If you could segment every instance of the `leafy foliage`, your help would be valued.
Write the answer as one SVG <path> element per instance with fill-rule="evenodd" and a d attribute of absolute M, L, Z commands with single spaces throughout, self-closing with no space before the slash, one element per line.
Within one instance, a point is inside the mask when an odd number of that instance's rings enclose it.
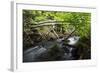
<path fill-rule="evenodd" d="M 23 44 L 24 49 L 31 47 L 38 43 L 40 41 L 45 39 L 41 38 L 44 37 L 42 34 L 42 37 L 39 35 L 40 30 L 41 32 L 46 31 L 41 28 L 42 29 L 38 29 L 39 31 L 38 30 L 37 32 L 37 28 L 32 29 L 34 28 L 30 28 L 35 25 L 39 25 L 39 22 L 42 21 L 54 20 L 55 21 L 63 21 L 65 22 L 60 22 L 60 25 L 59 22 L 57 26 L 56 24 L 57 29 L 56 27 L 55 30 L 58 34 L 62 35 L 60 34 L 69 34 L 73 27 L 74 28 L 75 26 L 75 30 L 76 30 L 74 34 L 75 35 L 80 36 L 82 42 L 83 42 L 89 45 L 90 48 L 91 29 L 90 27 L 91 21 L 91 15 L 90 13 L 80 12 L 64 12 L 58 11 L 60 12 L 54 11 L 46 11 L 30 10 L 23 10 L 23 42 L 24 46 Z M 47 36 L 45 32 L 44 34 L 46 36 Z"/>

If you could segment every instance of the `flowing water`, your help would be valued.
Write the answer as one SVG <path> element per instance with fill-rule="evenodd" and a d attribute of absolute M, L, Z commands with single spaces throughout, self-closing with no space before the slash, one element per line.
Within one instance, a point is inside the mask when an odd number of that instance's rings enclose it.
<path fill-rule="evenodd" d="M 41 42 L 36 46 L 32 48 L 30 48 L 27 50 L 23 52 L 23 62 L 34 62 L 35 60 L 35 62 L 39 60 L 40 61 L 43 61 L 38 59 L 40 58 L 37 58 L 42 56 L 40 55 L 43 55 L 49 52 L 47 51 L 55 45 L 53 44 L 58 44 L 64 51 L 64 55 L 60 58 L 63 60 L 72 60 L 76 58 L 74 57 L 72 51 L 73 51 L 77 48 L 71 47 L 74 45 L 79 41 L 79 37 L 77 36 L 73 36 L 67 39 L 68 41 L 68 45 L 63 45 L 63 41 L 61 40 L 66 40 L 64 38 L 58 39 L 54 41 L 45 41 Z M 46 54 L 45 56 L 47 56 Z M 69 45 L 71 46 L 68 46 Z"/>

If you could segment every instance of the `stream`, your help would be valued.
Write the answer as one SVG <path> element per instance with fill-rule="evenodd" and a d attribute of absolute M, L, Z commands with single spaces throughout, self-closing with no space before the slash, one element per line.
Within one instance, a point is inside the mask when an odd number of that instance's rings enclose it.
<path fill-rule="evenodd" d="M 45 41 L 47 42 L 43 41 L 41 42 L 36 46 L 28 49 L 23 52 L 23 62 L 30 62 L 45 61 L 50 61 L 48 59 L 44 60 L 44 56 L 46 59 L 48 56 L 48 52 L 50 49 L 51 48 L 55 45 L 54 44 L 60 45 L 59 46 L 60 48 L 64 50 L 64 54 L 58 59 L 56 60 L 72 60 L 76 59 L 76 54 L 75 53 L 77 49 L 74 47 L 73 46 L 79 41 L 80 37 L 78 36 L 74 36 L 70 37 L 67 39 L 68 41 L 67 45 L 65 45 L 63 44 L 63 40 L 64 40 L 66 39 L 62 38 L 52 41 Z M 42 60 L 40 59 L 41 57 L 41 55 L 43 59 Z"/>

